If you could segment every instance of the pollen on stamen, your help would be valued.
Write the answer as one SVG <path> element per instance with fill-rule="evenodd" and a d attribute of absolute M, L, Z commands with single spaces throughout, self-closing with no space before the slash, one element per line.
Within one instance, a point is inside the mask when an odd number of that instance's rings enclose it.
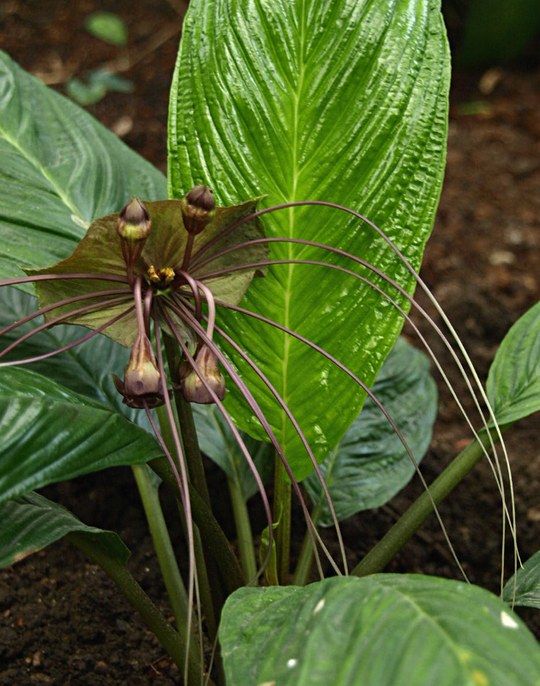
<path fill-rule="evenodd" d="M 169 286 L 175 278 L 175 271 L 170 267 L 156 269 L 154 265 L 151 265 L 147 270 L 146 275 L 148 282 L 160 288 L 165 288 Z"/>

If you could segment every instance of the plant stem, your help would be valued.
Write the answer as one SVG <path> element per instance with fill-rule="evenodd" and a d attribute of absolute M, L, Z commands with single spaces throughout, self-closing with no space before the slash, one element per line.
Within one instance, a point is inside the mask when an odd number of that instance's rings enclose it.
<path fill-rule="evenodd" d="M 290 554 L 291 526 L 291 484 L 288 478 L 284 467 L 277 454 L 275 457 L 273 514 L 274 521 L 277 525 L 275 532 L 275 539 L 278 577 L 281 584 L 288 584 L 289 576 Z"/>
<path fill-rule="evenodd" d="M 169 625 L 161 613 L 140 586 L 123 563 L 116 559 L 103 548 L 89 537 L 80 533 L 72 532 L 67 535 L 67 539 L 82 551 L 96 564 L 100 566 L 115 583 L 132 606 L 138 610 L 149 629 L 154 633 L 165 650 L 183 674 L 185 658 L 185 648 L 188 638 L 183 627 L 179 627 L 178 633 Z M 195 646 L 191 644 L 192 648 L 189 652 L 188 669 L 188 683 L 194 686 L 200 682 L 202 672 L 201 667 Z"/>
<path fill-rule="evenodd" d="M 432 500 L 426 492 L 422 493 L 385 535 L 367 554 L 357 566 L 351 571 L 351 575 L 365 576 L 382 571 L 388 563 L 416 532 L 434 509 L 433 504 L 438 505 L 462 480 L 473 468 L 484 455 L 484 448 L 489 445 L 488 433 L 484 431 L 479 434 L 480 442 L 475 439 L 460 453 L 453 460 L 429 487 Z M 493 441 L 497 441 L 497 434 L 492 430 Z M 510 425 L 500 428 L 504 432 Z"/>
<path fill-rule="evenodd" d="M 206 556 L 203 551 L 202 540 L 197 525 L 194 531 L 194 544 L 195 566 L 197 571 L 199 592 L 203 611 L 212 641 L 217 633 L 218 619 L 216 615 L 214 594 L 219 592 L 219 582 L 215 580 L 212 588 L 209 580 L 208 571 L 209 566 L 214 564 L 207 550 Z M 175 455 L 171 427 L 170 429 L 167 414 L 161 407 L 157 411 L 162 437 L 169 450 L 171 456 Z M 181 499 L 178 484 L 167 462 L 167 479 L 172 479 L 174 483 L 174 492 L 179 505 L 179 510 L 184 530 L 187 537 L 187 524 L 184 512 L 181 505 Z M 190 484 L 190 501 L 193 515 L 193 494 L 198 492 Z M 150 463 L 151 468 L 155 466 Z M 160 476 L 158 471 L 154 469 Z"/>
<path fill-rule="evenodd" d="M 238 588 L 244 585 L 242 571 L 226 537 L 223 531 L 212 513 L 195 490 L 191 487 L 190 496 L 193 518 L 208 548 L 212 550 L 215 558 L 220 568 L 221 574 L 226 585 L 227 592 L 231 593 Z M 156 472 L 179 501 L 180 497 L 178 485 L 166 458 L 159 458 L 148 463 L 151 468 Z"/>
<path fill-rule="evenodd" d="M 293 580 L 293 585 L 303 586 L 307 584 L 312 567 L 314 554 L 313 547 L 313 543 L 309 533 L 306 533 L 302 545 Z"/>
<path fill-rule="evenodd" d="M 302 545 L 292 584 L 302 586 L 307 584 L 313 563 L 314 555 L 314 547 L 313 538 L 308 529 L 305 535 Z M 314 526 L 317 526 L 317 522 L 321 511 L 321 502 L 319 502 L 314 509 L 312 513 L 312 519 Z"/>
<path fill-rule="evenodd" d="M 162 575 L 175 617 L 177 627 L 186 625 L 189 610 L 187 594 L 178 566 L 160 503 L 158 489 L 152 481 L 150 476 L 149 469 L 146 465 L 132 465 L 132 469 L 142 501 Z"/>
<path fill-rule="evenodd" d="M 190 481 L 210 508 L 211 502 L 198 441 L 196 429 L 190 404 L 185 400 L 179 391 L 175 391 L 174 396 L 177 413 Z M 177 380 L 177 371 L 179 364 L 178 345 L 169 335 L 164 337 L 166 355 L 172 379 Z"/>
<path fill-rule="evenodd" d="M 246 582 L 247 583 L 255 579 L 257 572 L 257 567 L 255 551 L 251 526 L 247 506 L 244 497 L 238 484 L 232 479 L 228 478 L 228 484 L 236 527 L 238 544 L 240 559 Z"/>

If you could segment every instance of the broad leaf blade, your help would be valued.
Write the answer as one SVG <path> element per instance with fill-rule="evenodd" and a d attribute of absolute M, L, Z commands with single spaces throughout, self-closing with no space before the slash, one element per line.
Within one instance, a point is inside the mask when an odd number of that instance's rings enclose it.
<path fill-rule="evenodd" d="M 0 567 L 5 567 L 17 562 L 60 539 L 70 532 L 80 532 L 90 537 L 122 563 L 126 563 L 131 553 L 116 533 L 85 525 L 65 508 L 36 493 L 31 492 L 14 500 L 10 500 L 0 505 L 0 517 L 2 524 L 0 531 Z"/>
<path fill-rule="evenodd" d="M 540 609 L 540 550 L 525 562 L 522 568 L 517 571 L 516 577 L 512 577 L 506 584 L 503 593 L 503 597 L 508 603 Z"/>
<path fill-rule="evenodd" d="M 0 423 L 2 427 L 0 434 L 0 503 L 48 484 L 114 466 L 142 463 L 162 455 L 157 443 L 148 433 L 115 412 L 40 375 L 21 368 L 13 367 L 0 371 Z"/>
<path fill-rule="evenodd" d="M 375 403 L 368 398 L 361 413 L 348 430 L 339 445 L 321 466 L 339 520 L 349 517 L 362 510 L 377 507 L 385 503 L 406 485 L 416 470 L 406 450 L 394 430 Z M 425 355 L 400 338 L 384 364 L 372 389 L 402 433 L 418 464 L 429 447 L 437 409 L 437 390 L 429 369 L 429 361 Z M 333 523 L 317 474 L 312 474 L 303 482 L 312 500 L 321 503 L 321 514 L 317 524 L 330 527 Z"/>
<path fill-rule="evenodd" d="M 100 335 L 80 346 L 32 364 L 30 370 L 51 379 L 77 393 L 85 395 L 122 414 L 134 422 L 150 429 L 145 413 L 128 407 L 123 403 L 123 399 L 116 389 L 112 379 L 113 374 L 122 377 L 129 358 L 129 350 L 106 337 Z M 22 360 L 56 350 L 77 340 L 89 332 L 86 328 L 72 325 L 60 325 L 44 330 L 28 339 L 5 355 L 2 360 Z M 37 309 L 37 303 L 35 298 L 14 287 L 2 289 L 2 308 L 0 308 L 0 328 L 5 327 Z M 39 317 L 9 332 L 2 337 L 2 343 L 5 348 L 24 334 L 43 323 L 43 318 Z"/>
<path fill-rule="evenodd" d="M 425 686 L 504 685 L 537 686 L 540 667 L 540 648 L 526 627 L 499 598 L 478 587 L 444 579 L 409 575 L 376 575 L 365 578 L 333 578 L 304 587 L 273 587 L 261 589 L 242 589 L 234 593 L 225 604 L 220 631 L 223 660 L 228 686 L 275 684 L 282 686 L 379 686 Z"/>
<path fill-rule="evenodd" d="M 13 62 L 5 53 L 0 53 L 0 208 L 0 276 L 5 277 L 22 275 L 19 266 L 36 267 L 51 264 L 68 255 L 93 219 L 121 208 L 132 194 L 154 200 L 165 196 L 165 180 L 161 173 L 127 147 L 118 138 L 72 102 L 48 88 Z"/>
<path fill-rule="evenodd" d="M 540 410 L 540 301 L 524 314 L 510 329 L 501 344 L 490 369 L 487 382 L 487 393 L 497 420 L 501 424 L 514 422 Z"/>
<path fill-rule="evenodd" d="M 169 127 L 169 191 L 178 198 L 194 183 L 209 182 L 220 201 L 231 202 L 260 193 L 267 194 L 265 205 L 304 199 L 332 200 L 360 210 L 385 229 L 417 267 L 431 227 L 439 195 L 444 164 L 449 66 L 444 30 L 437 0 L 379 2 L 335 0 L 307 4 L 301 0 L 194 0 L 188 10 L 173 88 Z M 370 288 L 322 267 L 289 264 L 272 267 L 264 280 L 252 284 L 244 302 L 249 307 L 312 339 L 352 368 L 370 385 L 400 331 L 402 318 Z M 287 335 L 254 320 L 228 315 L 221 318 L 227 329 L 259 365 L 293 411 L 320 460 L 332 450 L 361 408 L 365 395 L 336 367 Z M 290 210 L 265 218 L 267 234 L 315 240 L 347 250 L 372 262 L 412 290 L 412 278 L 373 230 L 347 215 L 320 208 Z M 299 479 L 312 470 L 301 441 L 265 385 L 248 369 L 242 371 L 269 419 Z M 305 258 L 340 261 L 320 251 L 284 244 L 272 246 L 271 253 L 276 259 Z M 228 397 L 229 407 L 245 429 L 261 437 L 259 426 L 231 386 Z"/>

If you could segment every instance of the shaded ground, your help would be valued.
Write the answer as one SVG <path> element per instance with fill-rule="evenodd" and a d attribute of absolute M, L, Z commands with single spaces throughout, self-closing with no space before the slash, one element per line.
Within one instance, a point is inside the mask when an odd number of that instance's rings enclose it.
<path fill-rule="evenodd" d="M 505 331 L 540 295 L 539 221 L 540 203 L 540 69 L 455 77 L 453 90 L 447 177 L 435 229 L 425 257 L 423 275 L 456 325 L 483 377 Z M 61 542 L 0 574 L 0 686 L 16 683 L 72 685 L 156 684 L 163 685 L 177 683 L 177 671 L 102 573 L 68 545 Z M 110 94 L 89 110 L 134 148 L 165 172 L 168 89 L 175 58 L 183 5 L 182 1 L 109 2 L 107 7 L 122 14 L 130 29 L 128 63 L 121 51 L 90 37 L 81 26 L 85 16 L 103 4 L 89 0 L 72 3 L 56 1 L 4 0 L 0 2 L 1 46 L 26 68 L 62 90 L 65 80 L 109 61 L 136 85 L 132 94 Z M 129 470 L 114 470 L 46 489 L 46 493 L 76 512 L 86 523 L 117 530 L 133 552 L 133 570 L 145 589 L 168 610 L 141 509 L 134 494 Z M 500 564 L 500 506 L 488 466 L 481 465 L 440 510 L 471 580 L 496 591 Z M 508 436 L 516 484 L 520 539 L 524 559 L 540 548 L 540 453 L 537 417 L 520 422 Z M 457 577 L 457 573 L 436 522 L 431 520 L 401 553 L 391 569 Z M 421 489 L 414 482 L 390 505 L 346 522 L 345 535 L 353 564 L 373 544 Z M 440 415 L 432 448 L 423 465 L 429 482 L 464 444 L 464 427 L 443 388 Z M 532 615 L 528 616 L 538 632 L 540 624 Z"/>

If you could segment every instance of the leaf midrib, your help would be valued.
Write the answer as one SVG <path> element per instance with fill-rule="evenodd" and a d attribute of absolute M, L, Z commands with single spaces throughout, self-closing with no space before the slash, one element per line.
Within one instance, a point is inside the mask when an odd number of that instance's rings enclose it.
<path fill-rule="evenodd" d="M 0 133 L 5 141 L 10 145 L 42 175 L 47 181 L 55 193 L 68 209 L 82 222 L 84 221 L 80 211 L 70 200 L 55 181 L 53 177 L 47 173 L 45 167 L 41 164 L 37 158 L 30 155 L 27 150 L 8 134 L 5 129 L 0 128 Z"/>
<path fill-rule="evenodd" d="M 304 85 L 305 65 L 305 35 L 306 9 L 304 0 L 301 6 L 300 26 L 298 52 L 299 58 L 299 71 L 296 91 L 294 95 L 294 107 L 292 129 L 292 144 L 291 155 L 292 187 L 288 201 L 294 202 L 297 198 L 298 179 L 300 171 L 298 167 L 299 123 L 299 110 L 302 90 Z M 282 398 L 288 408 L 288 374 L 291 340 L 291 336 L 283 333 Z M 294 270 L 294 266 L 291 262 L 287 267 L 286 287 L 284 297 L 284 324 L 288 329 L 292 329 L 290 316 L 291 294 Z M 285 446 L 288 420 L 286 414 L 282 412 L 281 444 Z M 289 208 L 289 217 L 288 236 L 292 238 L 294 231 L 294 208 Z M 293 257 L 293 244 L 288 242 L 287 253 L 290 261 Z"/>

